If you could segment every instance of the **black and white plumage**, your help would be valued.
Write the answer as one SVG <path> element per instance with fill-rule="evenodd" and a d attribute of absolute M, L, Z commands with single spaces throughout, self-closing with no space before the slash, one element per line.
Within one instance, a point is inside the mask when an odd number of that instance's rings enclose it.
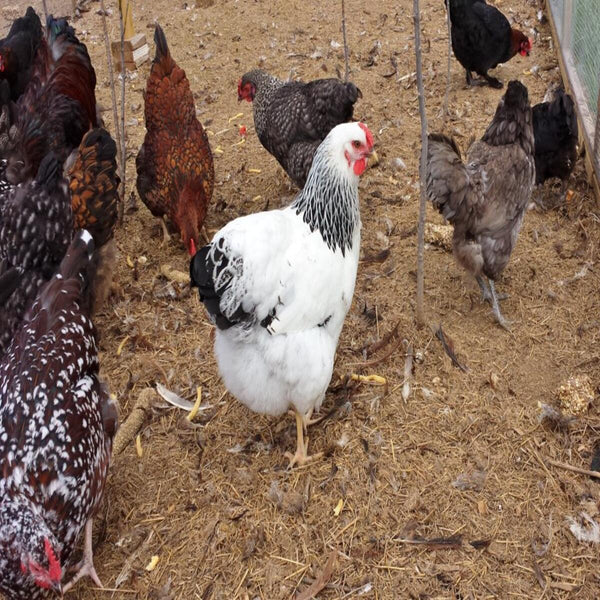
<path fill-rule="evenodd" d="M 211 244 L 200 249 L 190 263 L 191 284 L 197 287 L 210 319 L 217 326 L 215 352 L 220 372 L 227 388 L 237 399 L 256 412 L 279 416 L 292 406 L 297 413 L 298 451 L 291 461 L 303 463 L 308 459 L 303 441 L 302 422 L 321 405 L 332 374 L 335 351 L 344 320 L 352 300 L 357 270 L 360 242 L 360 218 L 358 192 L 359 177 L 373 148 L 373 136 L 363 123 L 349 123 L 336 126 L 318 148 L 305 186 L 291 205 L 284 209 L 258 213 L 235 219 L 215 234 Z"/>
<path fill-rule="evenodd" d="M 517 81 L 511 81 L 483 138 L 471 145 L 464 163 L 454 141 L 443 134 L 429 134 L 427 168 L 427 193 L 434 206 L 454 226 L 453 241 L 454 256 L 461 266 L 476 277 L 485 299 L 492 303 L 494 314 L 499 324 L 506 327 L 507 323 L 500 313 L 494 282 L 506 267 L 516 241 L 532 191 L 535 175 L 532 117 L 527 88 Z M 488 277 L 489 291 L 482 277 Z"/>
<path fill-rule="evenodd" d="M 0 591 L 9 600 L 34 600 L 65 591 L 63 584 L 65 568 L 71 565 L 73 550 L 84 529 L 91 543 L 91 521 L 102 497 L 117 420 L 116 407 L 98 377 L 99 363 L 95 328 L 89 318 L 89 301 L 87 284 L 93 251 L 93 239 L 86 230 L 79 232 L 71 244 L 57 274 L 44 287 L 24 319 L 23 323 L 5 357 L 0 363 L 0 528 Z M 97 579 L 89 554 L 87 543 L 84 572 Z"/>
<path fill-rule="evenodd" d="M 317 148 L 334 126 L 352 120 L 354 104 L 361 95 L 360 91 L 352 82 L 345 82 L 332 78 L 315 80 L 310 82 L 291 81 L 285 82 L 261 70 L 256 69 L 244 74 L 238 85 L 238 100 L 245 99 L 253 104 L 255 129 L 262 145 L 272 154 L 298 187 L 302 188 L 306 181 Z"/>
<path fill-rule="evenodd" d="M 6 349 L 25 312 L 36 297 L 41 286 L 52 277 L 65 254 L 73 235 L 73 218 L 67 182 L 63 179 L 60 165 L 51 152 L 44 159 L 34 180 L 14 187 L 5 198 L 0 210 L 0 261 L 4 261 L 4 269 L 13 268 L 20 274 L 19 282 L 13 293 L 0 307 L 0 359 Z"/>

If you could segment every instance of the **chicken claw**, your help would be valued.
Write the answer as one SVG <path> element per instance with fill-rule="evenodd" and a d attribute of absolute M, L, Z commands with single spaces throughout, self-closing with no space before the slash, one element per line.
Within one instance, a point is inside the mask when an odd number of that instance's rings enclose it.
<path fill-rule="evenodd" d="M 510 327 L 511 322 L 505 319 L 501 313 L 499 305 L 499 299 L 497 293 L 496 295 L 495 286 L 493 280 L 488 279 L 489 284 L 489 288 L 491 295 L 491 299 L 492 309 L 495 317 L 499 325 L 506 330 L 510 331 Z"/>
<path fill-rule="evenodd" d="M 97 587 L 102 588 L 104 587 L 96 572 L 93 562 L 92 535 L 92 528 L 93 520 L 91 517 L 87 522 L 85 528 L 85 542 L 83 558 L 77 568 L 77 572 L 73 578 L 62 588 L 62 593 L 65 593 L 80 579 L 85 576 L 89 576 L 93 581 Z"/>
<path fill-rule="evenodd" d="M 161 247 L 167 246 L 171 239 L 171 237 L 168 231 L 164 217 L 160 220 L 160 221 L 163 231 L 163 240 L 161 244 Z"/>
<path fill-rule="evenodd" d="M 302 466 L 323 456 L 322 452 L 312 455 L 307 454 L 309 438 L 304 436 L 305 425 L 309 424 L 312 409 L 306 418 L 295 410 L 296 425 L 297 429 L 297 448 L 296 453 L 292 455 L 289 451 L 285 453 L 285 457 L 290 460 L 288 467 L 289 470 L 296 464 Z"/>

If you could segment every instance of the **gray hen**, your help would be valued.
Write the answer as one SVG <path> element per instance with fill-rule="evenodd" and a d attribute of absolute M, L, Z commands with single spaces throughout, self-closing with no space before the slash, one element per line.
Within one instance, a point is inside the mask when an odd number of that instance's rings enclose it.
<path fill-rule="evenodd" d="M 500 312 L 494 282 L 506 267 L 518 235 L 531 194 L 535 179 L 534 146 L 531 108 L 529 102 L 527 88 L 518 81 L 511 81 L 497 108 L 495 115 L 481 140 L 471 144 L 464 164 L 455 141 L 441 134 L 430 134 L 427 164 L 427 193 L 434 206 L 454 226 L 453 243 L 454 256 L 460 265 L 476 277 L 485 300 L 491 302 L 496 320 L 506 329 L 508 324 Z M 483 277 L 488 278 L 489 290 Z"/>
<path fill-rule="evenodd" d="M 353 116 L 353 108 L 358 98 L 362 96 L 360 91 L 352 82 L 345 82 L 332 78 L 315 80 L 306 83 L 297 81 L 285 82 L 259 69 L 255 69 L 243 75 L 238 85 L 238 101 L 244 99 L 253 103 L 255 129 L 261 143 L 277 160 L 297 186 L 303 189 L 312 164 L 313 158 L 319 145 L 336 125 L 350 121 Z"/>

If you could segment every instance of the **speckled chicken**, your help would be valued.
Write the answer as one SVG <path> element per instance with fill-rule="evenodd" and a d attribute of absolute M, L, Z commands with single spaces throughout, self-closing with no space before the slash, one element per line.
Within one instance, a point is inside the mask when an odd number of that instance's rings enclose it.
<path fill-rule="evenodd" d="M 61 174 L 61 167 L 53 154 L 48 154 L 42 162 L 35 179 L 13 188 L 6 198 L 0 210 L 0 260 L 4 263 L 3 272 L 16 271 L 18 282 L 12 294 L 0 306 L 0 359 L 6 350 L 27 309 L 36 297 L 41 286 L 52 277 L 64 256 L 73 235 L 73 220 L 67 184 Z"/>
<path fill-rule="evenodd" d="M 498 106 L 494 117 L 481 140 L 471 144 L 464 163 L 454 141 L 441 134 L 431 134 L 429 138 L 427 168 L 427 193 L 433 204 L 454 227 L 453 242 L 454 256 L 461 266 L 475 276 L 485 299 L 491 302 L 496 319 L 500 325 L 507 327 L 508 323 L 501 314 L 494 283 L 506 266 L 516 241 L 531 194 L 535 179 L 534 146 L 531 108 L 529 102 L 527 88 L 517 81 L 511 81 Z M 488 277 L 489 289 L 482 277 Z"/>
<path fill-rule="evenodd" d="M 99 309 L 107 298 L 111 288 L 117 252 L 114 234 L 118 218 L 118 203 L 119 199 L 118 188 L 121 180 L 117 174 L 116 151 L 115 141 L 105 129 L 97 128 L 89 131 L 83 139 L 72 164 L 68 169 L 69 185 L 75 229 L 87 229 L 92 235 L 97 249 L 95 259 L 97 263 L 92 284 L 93 314 Z"/>
<path fill-rule="evenodd" d="M 307 83 L 296 81 L 285 82 L 261 70 L 256 69 L 244 74 L 238 85 L 238 100 L 244 99 L 253 103 L 255 129 L 261 143 L 269 153 L 273 155 L 295 184 L 302 188 L 306 181 L 317 148 L 334 126 L 352 120 L 354 104 L 361 95 L 360 90 L 351 82 L 346 83 L 334 78 L 315 80 Z"/>
<path fill-rule="evenodd" d="M 193 96 L 184 70 L 177 66 L 170 53 L 163 30 L 157 24 L 154 37 L 156 52 L 147 84 L 145 99 L 146 136 L 136 159 L 137 179 L 137 189 L 140 197 L 155 217 L 168 217 L 179 231 L 186 248 L 192 255 L 198 241 L 199 232 L 204 222 L 212 196 L 214 183 L 213 158 L 207 136 L 196 116 Z M 169 238 L 163 220 L 165 240 Z"/>
<path fill-rule="evenodd" d="M 93 566 L 91 541 L 92 519 L 102 498 L 109 465 L 113 437 L 117 427 L 117 410 L 98 374 L 99 368 L 96 332 L 90 319 L 86 282 L 93 252 L 93 241 L 89 232 L 81 231 L 72 242 L 57 274 L 43 288 L 25 318 L 0 366 L 0 463 L 0 591 L 9 600 L 36 600 L 61 594 L 83 575 L 89 575 L 101 586 Z M 72 581 L 64 586 L 66 568 L 73 566 L 73 550 L 85 529 L 84 560 Z"/>

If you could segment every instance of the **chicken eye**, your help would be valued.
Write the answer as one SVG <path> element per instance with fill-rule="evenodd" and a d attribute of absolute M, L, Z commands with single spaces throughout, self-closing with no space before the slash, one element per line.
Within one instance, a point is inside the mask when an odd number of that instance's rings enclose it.
<path fill-rule="evenodd" d="M 358 149 L 359 148 L 361 147 L 361 142 L 357 140 L 354 140 L 352 143 L 353 147 Z"/>

